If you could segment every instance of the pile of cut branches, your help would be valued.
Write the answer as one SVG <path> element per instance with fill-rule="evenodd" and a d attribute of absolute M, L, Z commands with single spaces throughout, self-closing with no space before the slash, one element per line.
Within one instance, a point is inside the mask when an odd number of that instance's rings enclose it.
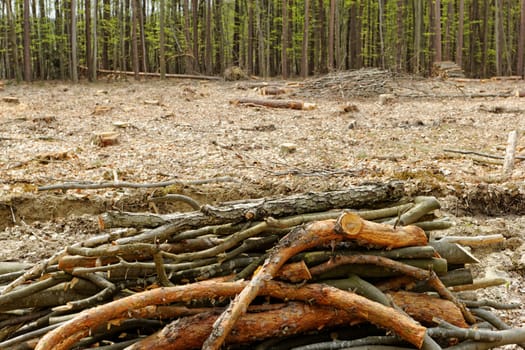
<path fill-rule="evenodd" d="M 392 90 L 391 86 L 393 81 L 393 73 L 389 71 L 375 68 L 333 72 L 318 78 L 307 79 L 302 85 L 305 91 L 315 90 L 317 95 L 328 96 L 336 95 L 342 97 L 350 97 L 354 96 L 363 97 L 371 97 L 386 93 L 390 93 Z"/>
<path fill-rule="evenodd" d="M 464 289 L 474 285 L 468 265 L 478 261 L 460 243 L 488 244 L 503 240 L 501 236 L 428 238 L 431 231 L 450 227 L 450 222 L 435 215 L 440 203 L 433 197 L 404 198 L 403 183 L 362 185 L 345 190 L 223 203 L 219 206 L 201 206 L 195 211 L 165 215 L 109 212 L 99 217 L 102 234 L 65 248 L 48 259 L 26 269 L 12 268 L 12 273 L 4 270 L 0 276 L 0 349 L 220 349 L 328 349 L 373 347 L 379 349 L 425 348 L 486 349 L 504 344 L 525 343 L 525 329 L 511 329 L 485 307 L 512 308 L 518 305 L 501 305 L 492 301 L 464 300 L 453 289 Z"/>

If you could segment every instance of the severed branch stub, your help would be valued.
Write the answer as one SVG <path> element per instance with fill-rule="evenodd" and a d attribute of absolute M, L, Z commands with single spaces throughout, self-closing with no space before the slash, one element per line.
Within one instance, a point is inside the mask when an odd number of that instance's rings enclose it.
<path fill-rule="evenodd" d="M 296 254 L 308 249 L 324 244 L 336 243 L 345 240 L 355 240 L 368 245 L 392 248 L 427 244 L 427 238 L 423 230 L 415 226 L 410 226 L 394 228 L 390 225 L 374 223 L 360 218 L 356 213 L 345 212 L 336 220 L 317 221 L 293 230 L 281 240 L 277 246 L 273 249 L 261 268 L 255 274 L 248 284 L 242 291 L 230 304 L 227 310 L 221 314 L 214 324 L 213 331 L 203 345 L 203 349 L 210 350 L 215 350 L 219 349 L 237 321 L 246 311 L 247 306 L 254 300 L 265 283 L 273 278 L 286 261 Z"/>

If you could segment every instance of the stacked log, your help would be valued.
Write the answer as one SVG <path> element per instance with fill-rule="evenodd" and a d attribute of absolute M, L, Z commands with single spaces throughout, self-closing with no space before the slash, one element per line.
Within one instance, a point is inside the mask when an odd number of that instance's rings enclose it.
<path fill-rule="evenodd" d="M 465 75 L 463 69 L 453 61 L 441 61 L 437 62 L 434 62 L 432 68 L 432 77 L 439 77 L 444 79 L 451 78 L 465 78 Z"/>
<path fill-rule="evenodd" d="M 450 286 L 469 286 L 473 283 L 469 265 L 478 260 L 456 242 L 467 242 L 460 237 L 429 240 L 429 231 L 450 227 L 451 222 L 435 215 L 440 203 L 433 197 L 404 198 L 403 183 L 362 185 L 345 190 L 224 203 L 218 206 L 196 206 L 196 211 L 166 215 L 109 212 L 99 217 L 102 234 L 65 248 L 40 264 L 1 274 L 0 311 L 0 349 L 218 349 L 225 345 L 230 348 L 333 349 L 365 345 L 436 349 L 457 343 L 461 349 L 486 348 L 525 341 L 525 330 L 475 330 L 481 323 L 480 314 L 450 290 Z"/>

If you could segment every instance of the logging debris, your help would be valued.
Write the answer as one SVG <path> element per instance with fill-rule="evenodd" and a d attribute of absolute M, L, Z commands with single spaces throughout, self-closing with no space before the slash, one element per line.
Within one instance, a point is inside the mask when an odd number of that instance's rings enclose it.
<path fill-rule="evenodd" d="M 469 242 L 474 247 L 500 243 L 504 238 L 499 234 L 489 238 L 438 237 L 429 230 L 449 227 L 453 223 L 438 216 L 439 202 L 433 197 L 404 198 L 403 183 L 396 182 L 385 184 L 371 184 L 335 191 L 222 203 L 212 207 L 189 201 L 195 211 L 165 215 L 109 212 L 100 217 L 102 234 L 67 247 L 34 266 L 10 264 L 0 275 L 0 348 L 61 349 L 93 348 L 130 349 L 219 349 L 224 345 L 237 349 L 252 349 L 270 342 L 284 349 L 320 349 L 367 344 L 376 348 L 395 346 L 403 348 L 439 349 L 450 346 L 463 349 L 488 348 L 506 344 L 525 343 L 525 329 L 511 329 L 485 307 L 509 309 L 520 305 L 501 305 L 494 301 L 466 302 L 451 291 L 483 288 L 499 281 L 475 282 L 469 266 L 478 260 L 461 245 Z M 487 318 L 500 325 L 490 330 L 480 328 Z M 332 347 L 325 347 L 326 341 L 332 338 Z"/>

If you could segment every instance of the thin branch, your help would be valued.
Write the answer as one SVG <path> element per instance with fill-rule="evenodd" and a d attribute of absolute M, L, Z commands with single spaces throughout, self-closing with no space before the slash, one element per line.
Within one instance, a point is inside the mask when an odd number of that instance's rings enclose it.
<path fill-rule="evenodd" d="M 198 180 L 175 180 L 152 183 L 138 183 L 124 182 L 103 182 L 99 183 L 89 182 L 84 183 L 78 182 L 69 182 L 58 184 L 43 186 L 39 187 L 37 191 L 56 190 L 83 189 L 121 188 L 146 188 L 165 187 L 173 185 L 181 185 L 185 186 L 190 185 L 200 185 L 212 183 L 234 182 L 239 183 L 240 181 L 231 177 L 219 177 L 215 178 Z"/>

